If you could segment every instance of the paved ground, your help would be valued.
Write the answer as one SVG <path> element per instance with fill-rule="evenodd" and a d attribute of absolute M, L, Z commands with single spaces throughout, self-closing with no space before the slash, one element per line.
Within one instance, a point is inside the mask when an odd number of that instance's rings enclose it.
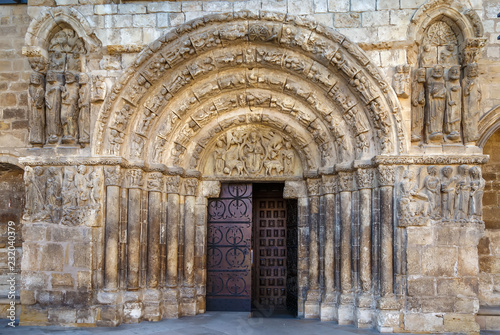
<path fill-rule="evenodd" d="M 378 334 L 375 330 L 359 330 L 352 326 L 340 326 L 333 322 L 321 322 L 317 320 L 310 320 L 287 318 L 249 318 L 248 313 L 234 312 L 209 312 L 195 316 L 157 322 L 143 322 L 139 324 L 133 324 L 121 325 L 115 328 L 86 328 L 44 327 L 18 327 L 12 328 L 7 325 L 8 321 L 0 319 L 0 335 L 9 334 L 15 335 L 26 334 L 32 335 L 61 334 L 91 335 L 93 334 L 108 333 L 119 335 L 158 335 L 162 334 L 173 335 L 256 335 L 261 334 L 284 335 L 327 335 Z M 482 335 L 493 334 L 499 335 L 500 332 L 481 332 Z M 407 333 L 403 335 L 411 335 Z"/>

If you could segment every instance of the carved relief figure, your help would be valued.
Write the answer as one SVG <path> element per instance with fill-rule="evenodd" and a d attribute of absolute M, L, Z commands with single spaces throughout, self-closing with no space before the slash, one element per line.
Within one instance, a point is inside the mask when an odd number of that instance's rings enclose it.
<path fill-rule="evenodd" d="M 396 93 L 398 97 L 405 98 L 409 98 L 410 86 L 410 77 L 409 73 L 410 69 L 408 65 L 398 65 L 396 68 L 396 72 L 393 77 L 393 86 Z"/>
<path fill-rule="evenodd" d="M 224 155 L 226 151 L 224 147 L 224 143 L 219 139 L 216 144 L 216 147 L 214 151 L 215 171 L 216 174 L 222 174 L 224 171 Z"/>
<path fill-rule="evenodd" d="M 284 167 L 284 174 L 288 175 L 293 174 L 294 162 L 295 153 L 292 149 L 291 143 L 287 140 L 285 143 L 285 148 L 282 153 L 283 157 Z"/>
<path fill-rule="evenodd" d="M 442 49 L 439 55 L 439 63 L 445 66 L 450 66 L 457 65 L 458 63 L 458 59 L 454 44 L 448 44 L 445 46 L 440 48 L 442 48 Z"/>
<path fill-rule="evenodd" d="M 431 76 L 428 80 L 428 96 L 427 117 L 426 122 L 427 128 L 428 140 L 432 142 L 440 142 L 443 138 L 443 123 L 445 107 L 446 90 L 443 75 L 444 71 L 442 66 L 438 65 L 433 67 Z"/>
<path fill-rule="evenodd" d="M 468 215 L 469 205 L 470 191 L 471 187 L 469 178 L 468 174 L 469 168 L 467 165 L 460 165 L 458 168 L 458 174 L 456 178 L 455 201 L 455 215 L 454 217 L 456 220 L 467 219 Z"/>
<path fill-rule="evenodd" d="M 416 72 L 416 79 L 413 84 L 412 93 L 412 103 L 411 122 L 412 126 L 411 135 L 411 141 L 416 142 L 421 141 L 422 137 L 424 118 L 425 105 L 426 101 L 425 94 L 426 70 L 425 68 L 419 68 Z"/>
<path fill-rule="evenodd" d="M 427 68 L 430 67 L 434 66 L 437 62 L 437 58 L 435 52 L 435 50 L 429 44 L 425 44 L 427 45 L 424 45 L 421 57 L 421 67 Z"/>
<path fill-rule="evenodd" d="M 442 174 L 441 185 L 441 205 L 442 215 L 443 219 L 448 220 L 452 219 L 453 217 L 455 202 L 455 178 L 452 177 L 453 170 L 451 166 L 447 166 L 441 169 Z"/>
<path fill-rule="evenodd" d="M 474 144 L 478 137 L 478 125 L 480 113 L 480 108 L 482 93 L 479 83 L 478 76 L 478 68 L 477 64 L 469 64 L 466 69 L 466 77 L 464 78 L 463 89 L 463 132 L 465 144 Z"/>
<path fill-rule="evenodd" d="M 48 172 L 46 184 L 46 209 L 53 223 L 58 223 L 60 219 L 60 211 L 62 202 L 61 195 L 61 183 L 59 174 L 57 168 L 53 167 L 49 167 Z"/>
<path fill-rule="evenodd" d="M 92 101 L 95 102 L 104 100 L 106 92 L 106 84 L 104 80 L 103 76 L 99 75 L 93 78 L 92 93 Z"/>
<path fill-rule="evenodd" d="M 470 169 L 471 186 L 470 191 L 469 210 L 469 214 L 471 218 L 476 219 L 481 219 L 482 213 L 482 200 L 484 192 L 485 182 L 481 175 L 481 169 L 477 166 L 475 166 Z"/>
<path fill-rule="evenodd" d="M 440 197 L 440 180 L 438 176 L 438 170 L 436 166 L 428 166 L 427 169 L 428 174 L 425 178 L 423 184 L 424 191 L 427 196 L 429 203 L 429 213 L 432 218 L 438 218 L 440 215 L 441 200 Z"/>
<path fill-rule="evenodd" d="M 247 141 L 243 144 L 242 151 L 246 169 L 251 173 L 256 173 L 262 168 L 262 164 L 265 156 L 265 149 L 262 144 L 262 139 L 256 131 L 252 131 L 249 135 Z"/>
<path fill-rule="evenodd" d="M 166 150 L 165 146 L 166 142 L 166 139 L 159 137 L 155 143 L 154 148 L 153 154 L 154 158 L 154 162 L 161 163 L 163 159 L 163 155 L 165 150 Z"/>
<path fill-rule="evenodd" d="M 89 198 L 89 194 L 87 176 L 87 168 L 85 165 L 81 165 L 77 167 L 77 173 L 75 176 L 75 184 L 77 191 L 77 204 L 79 207 L 83 207 L 87 205 L 88 203 Z"/>
<path fill-rule="evenodd" d="M 449 69 L 448 74 L 447 89 L 446 110 L 444 120 L 444 131 L 446 134 L 446 140 L 452 142 L 458 142 L 461 138 L 460 134 L 461 120 L 461 109 L 462 105 L 461 100 L 460 71 L 460 66 L 454 66 Z"/>
<path fill-rule="evenodd" d="M 26 194 L 25 215 L 22 217 L 25 219 L 30 219 L 34 221 L 41 220 L 45 218 L 47 214 L 44 207 L 45 201 L 45 190 L 44 171 L 42 167 L 38 166 L 34 168 L 27 166 L 25 169 L 25 177 L 24 177 L 26 189 Z"/>
<path fill-rule="evenodd" d="M 71 144 L 76 142 L 77 135 L 78 105 L 79 89 L 76 76 L 74 73 L 66 72 L 65 77 L 66 84 L 61 87 L 61 106 L 60 115 L 63 133 L 62 143 Z"/>
<path fill-rule="evenodd" d="M 62 202 L 63 208 L 73 207 L 77 207 L 77 199 L 78 197 L 76 193 L 75 178 L 75 172 L 73 167 L 66 167 L 64 171 L 63 185 L 62 190 Z"/>
<path fill-rule="evenodd" d="M 58 76 L 55 72 L 50 72 L 50 70 L 47 74 L 47 81 L 45 97 L 46 115 L 46 123 L 47 143 L 54 144 L 58 142 L 60 133 L 61 125 L 60 127 L 61 122 L 60 118 L 61 102 L 62 78 Z"/>
<path fill-rule="evenodd" d="M 29 135 L 30 143 L 35 144 L 44 144 L 45 108 L 45 99 L 44 78 L 42 74 L 38 73 L 32 73 L 30 78 L 29 95 L 29 103 L 30 110 L 29 123 L 30 131 Z"/>
<path fill-rule="evenodd" d="M 89 76 L 84 73 L 80 73 L 79 78 L 79 91 L 78 106 L 79 112 L 78 121 L 78 125 L 79 143 L 84 144 L 90 142 L 90 97 Z"/>
<path fill-rule="evenodd" d="M 429 212 L 429 199 L 427 195 L 418 191 L 419 187 L 415 180 L 415 173 L 411 170 L 404 170 L 403 179 L 400 184 L 401 196 L 399 202 L 399 211 L 400 217 L 407 225 L 415 216 L 427 216 Z"/>

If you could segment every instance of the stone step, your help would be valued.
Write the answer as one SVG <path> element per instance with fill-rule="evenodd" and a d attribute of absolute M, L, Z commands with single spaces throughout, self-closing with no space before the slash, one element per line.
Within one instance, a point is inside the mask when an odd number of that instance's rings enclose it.
<path fill-rule="evenodd" d="M 479 325 L 481 330 L 500 330 L 500 306 L 481 306 L 476 316 L 476 321 Z"/>

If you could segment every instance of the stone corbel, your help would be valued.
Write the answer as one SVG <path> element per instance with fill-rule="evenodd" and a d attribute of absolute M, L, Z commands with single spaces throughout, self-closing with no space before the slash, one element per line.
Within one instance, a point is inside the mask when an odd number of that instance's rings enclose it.
<path fill-rule="evenodd" d="M 204 181 L 200 182 L 201 195 L 206 198 L 218 198 L 221 190 L 221 183 L 218 181 Z"/>

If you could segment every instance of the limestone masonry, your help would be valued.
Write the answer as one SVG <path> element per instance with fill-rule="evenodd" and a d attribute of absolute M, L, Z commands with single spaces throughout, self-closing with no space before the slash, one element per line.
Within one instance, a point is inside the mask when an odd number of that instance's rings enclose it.
<path fill-rule="evenodd" d="M 213 308 L 210 299 L 226 289 L 227 304 L 239 304 L 244 292 L 251 297 L 252 312 L 285 304 L 296 316 L 372 328 L 382 332 L 406 332 L 478 334 L 480 329 L 500 329 L 500 40 L 500 0 L 284 0 L 184 1 L 28 0 L 28 4 L 0 5 L 0 317 L 8 314 L 8 221 L 16 223 L 17 315 L 23 325 L 109 326 L 199 314 Z M 262 214 L 258 206 L 274 206 L 274 200 L 260 204 L 265 185 L 279 188 L 276 204 L 286 204 L 286 230 L 267 230 L 281 214 Z M 241 250 L 239 229 L 222 225 L 224 220 L 236 226 L 235 213 L 252 215 L 246 224 L 252 235 Z M 223 262 L 229 267 L 243 266 L 252 283 L 236 274 L 221 277 L 211 274 Z M 231 191 L 234 182 L 254 188 L 253 201 Z M 218 233 L 226 228 L 226 245 L 217 244 Z M 257 247 L 257 232 L 267 239 Z M 224 258 L 219 248 L 229 248 Z"/>

